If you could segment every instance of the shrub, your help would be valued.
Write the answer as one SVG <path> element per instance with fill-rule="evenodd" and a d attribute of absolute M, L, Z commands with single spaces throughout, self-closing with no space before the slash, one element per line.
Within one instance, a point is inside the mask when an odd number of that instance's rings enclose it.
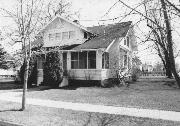
<path fill-rule="evenodd" d="M 111 78 L 107 79 L 101 80 L 101 86 L 106 88 L 110 87 L 114 87 L 114 86 L 119 84 L 119 82 L 118 78 Z"/>
<path fill-rule="evenodd" d="M 132 69 L 132 73 L 131 78 L 132 76 L 132 81 L 137 81 L 138 77 L 139 79 L 140 69 L 139 68 L 133 67 Z"/>
<path fill-rule="evenodd" d="M 54 87 L 57 87 L 61 82 L 63 78 L 63 73 L 62 62 L 62 58 L 60 53 L 58 52 L 51 52 L 47 54 L 46 57 L 46 61 L 44 65 L 44 84 L 47 85 Z"/>

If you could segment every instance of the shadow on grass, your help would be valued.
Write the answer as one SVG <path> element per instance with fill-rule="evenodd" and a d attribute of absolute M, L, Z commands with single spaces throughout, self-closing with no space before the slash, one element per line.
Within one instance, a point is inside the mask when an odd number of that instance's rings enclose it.
<path fill-rule="evenodd" d="M 0 79 L 0 90 L 7 90 L 18 89 L 22 89 L 23 86 L 20 84 L 14 82 L 16 81 L 12 80 L 4 80 Z"/>
<path fill-rule="evenodd" d="M 22 111 L 22 109 L 9 109 L 7 110 L 0 110 L 0 112 L 9 112 L 18 111 Z"/>
<path fill-rule="evenodd" d="M 86 87 L 90 88 L 91 87 L 101 87 L 98 81 L 94 81 L 90 80 L 92 81 L 77 80 L 73 80 L 72 82 L 72 79 L 69 83 L 69 85 L 64 87 L 60 87 L 56 86 L 57 87 L 53 87 L 50 85 L 43 85 L 36 87 L 38 86 L 30 87 L 28 90 L 29 92 L 34 91 L 41 91 L 53 89 L 68 90 L 77 90 L 79 88 Z"/>

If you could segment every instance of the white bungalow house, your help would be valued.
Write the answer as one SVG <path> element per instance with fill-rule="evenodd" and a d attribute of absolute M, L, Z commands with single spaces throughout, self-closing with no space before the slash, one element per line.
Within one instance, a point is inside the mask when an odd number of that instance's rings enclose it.
<path fill-rule="evenodd" d="M 132 52 L 137 50 L 136 40 L 134 35 L 133 26 L 131 21 L 113 24 L 96 26 L 86 28 L 82 26 L 76 21 L 71 21 L 64 18 L 60 16 L 57 16 L 48 24 L 40 31 L 42 37 L 40 41 L 43 41 L 43 46 L 47 51 L 54 47 L 59 47 L 58 51 L 62 52 L 63 60 L 63 68 L 69 72 L 69 76 L 73 77 L 74 79 L 83 80 L 102 80 L 116 77 L 116 71 L 120 66 L 127 68 L 127 69 L 131 67 L 132 57 Z M 38 63 L 38 67 L 39 75 L 43 75 L 42 59 L 39 59 Z M 43 81 L 43 77 L 39 76 L 38 83 L 39 85 Z"/>

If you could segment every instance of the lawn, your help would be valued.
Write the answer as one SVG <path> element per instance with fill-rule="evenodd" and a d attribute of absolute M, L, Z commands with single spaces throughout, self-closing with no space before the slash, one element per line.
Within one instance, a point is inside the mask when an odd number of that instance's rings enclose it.
<path fill-rule="evenodd" d="M 30 89 L 27 95 L 29 97 L 34 98 L 47 99 L 59 101 L 67 101 L 84 103 L 99 104 L 107 105 L 120 106 L 130 107 L 145 108 L 158 109 L 163 110 L 167 110 L 180 111 L 180 89 L 173 85 L 174 81 L 165 80 L 147 81 L 142 80 L 131 84 L 129 88 L 123 87 L 118 88 L 118 87 L 107 88 L 95 87 L 81 87 L 73 89 L 56 89 L 38 90 Z"/>
<path fill-rule="evenodd" d="M 28 105 L 26 110 L 24 111 L 19 111 L 20 107 L 21 107 L 20 104 L 9 102 L 4 102 L 0 101 L 0 121 L 4 121 L 18 124 L 28 126 L 105 126 L 105 122 L 109 123 L 109 125 L 107 126 L 179 126 L 180 122 L 175 122 L 162 120 L 158 120 L 145 118 L 140 118 L 124 116 L 111 115 L 107 114 L 93 113 L 89 113 L 77 111 L 68 110 L 52 108 Z"/>
<path fill-rule="evenodd" d="M 180 111 L 180 97 L 179 89 L 172 85 L 172 81 L 160 81 L 142 81 L 131 84 L 129 88 L 123 87 L 104 88 L 98 87 L 82 87 L 66 89 L 59 89 L 35 88 L 29 89 L 27 96 L 35 98 L 57 100 L 77 102 L 97 104 L 111 105 L 118 106 L 124 106 L 144 108 L 149 108 L 169 110 L 173 110 Z M 159 120 L 144 118 L 139 118 L 126 116 L 114 115 L 98 113 L 92 113 L 77 111 L 61 109 L 44 107 L 40 106 L 27 105 L 27 109 L 24 111 L 19 111 L 21 104 L 9 102 L 0 101 L 0 121 L 2 121 L 24 125 L 29 126 L 105 126 L 105 122 L 109 123 L 109 126 L 179 126 L 180 122 L 175 122 L 163 120 Z M 1 87 L 9 87 L 9 89 L 13 89 L 13 82 L 6 83 L 0 83 Z M 10 91 L 5 88 L 7 90 L 0 90 L 0 93 Z"/>

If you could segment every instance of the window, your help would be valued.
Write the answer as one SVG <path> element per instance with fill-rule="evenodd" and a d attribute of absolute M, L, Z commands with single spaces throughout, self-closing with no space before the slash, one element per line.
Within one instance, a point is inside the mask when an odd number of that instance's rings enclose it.
<path fill-rule="evenodd" d="M 129 37 L 127 37 L 127 45 L 129 48 Z"/>
<path fill-rule="evenodd" d="M 39 56 L 37 60 L 37 69 L 43 69 L 45 61 L 45 55 L 43 54 Z"/>
<path fill-rule="evenodd" d="M 104 69 L 108 69 L 109 67 L 109 53 L 108 52 L 104 52 L 102 56 L 102 68 Z"/>
<path fill-rule="evenodd" d="M 69 32 L 62 32 L 62 39 L 65 40 L 63 39 L 68 39 L 69 38 L 68 33 Z"/>
<path fill-rule="evenodd" d="M 96 52 L 95 51 L 92 51 L 88 52 L 88 69 L 96 69 Z"/>
<path fill-rule="evenodd" d="M 54 38 L 53 34 L 49 34 L 49 41 L 53 41 L 54 39 Z"/>
<path fill-rule="evenodd" d="M 61 33 L 56 33 L 56 40 L 61 40 Z"/>
<path fill-rule="evenodd" d="M 88 33 L 84 32 L 84 38 L 87 39 L 87 34 Z"/>
<path fill-rule="evenodd" d="M 78 68 L 79 64 L 78 58 L 79 60 L 78 52 L 72 52 L 71 55 L 71 68 L 74 69 L 78 69 L 79 67 Z"/>
<path fill-rule="evenodd" d="M 87 69 L 87 52 L 79 52 L 79 69 Z"/>
<path fill-rule="evenodd" d="M 75 31 L 70 31 L 69 33 L 69 37 L 70 39 L 75 37 Z"/>
<path fill-rule="evenodd" d="M 126 45 L 126 39 L 124 37 L 124 45 Z"/>
<path fill-rule="evenodd" d="M 128 60 L 127 55 L 124 55 L 124 67 L 127 67 L 128 63 Z"/>
<path fill-rule="evenodd" d="M 96 67 L 96 53 L 95 51 L 91 51 L 89 52 L 85 51 L 83 52 L 72 52 L 71 55 L 71 68 L 74 69 L 95 69 Z"/>
<path fill-rule="evenodd" d="M 130 57 L 128 55 L 128 69 L 130 69 L 131 68 Z"/>

